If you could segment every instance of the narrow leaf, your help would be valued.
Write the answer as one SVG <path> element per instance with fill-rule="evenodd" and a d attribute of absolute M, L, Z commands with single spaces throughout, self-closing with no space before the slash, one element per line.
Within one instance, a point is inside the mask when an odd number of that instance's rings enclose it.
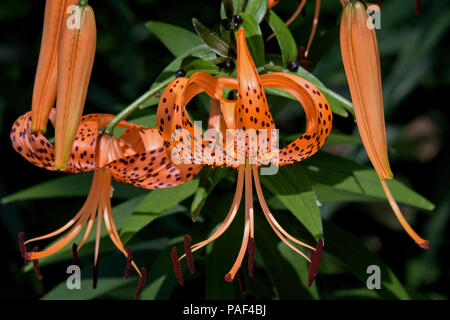
<path fill-rule="evenodd" d="M 201 39 L 193 33 L 187 30 L 180 27 L 160 22 L 154 21 L 150 21 L 146 23 L 146 27 L 152 31 L 155 35 L 168 49 L 172 54 L 176 57 L 183 55 L 188 51 L 194 47 L 201 45 L 202 43 Z"/>
<path fill-rule="evenodd" d="M 199 36 L 208 47 L 217 54 L 223 57 L 228 57 L 228 54 L 231 48 L 231 44 L 226 41 L 222 38 L 216 33 L 204 25 L 197 19 L 193 17 L 192 21 L 196 31 Z"/>
<path fill-rule="evenodd" d="M 291 62 L 297 60 L 298 52 L 297 46 L 295 41 L 290 31 L 283 21 L 276 15 L 274 11 L 268 10 L 265 18 L 275 35 L 281 50 L 281 53 L 283 61 L 283 65 L 286 66 Z"/>

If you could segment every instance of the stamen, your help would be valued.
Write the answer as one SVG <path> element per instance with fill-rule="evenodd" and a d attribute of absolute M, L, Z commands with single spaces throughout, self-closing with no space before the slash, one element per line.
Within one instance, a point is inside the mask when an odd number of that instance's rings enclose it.
<path fill-rule="evenodd" d="M 189 235 L 185 235 L 184 240 L 184 245 L 186 256 L 186 260 L 189 271 L 190 269 L 191 274 L 194 274 L 195 272 L 195 266 L 193 257 L 191 249 L 190 238 L 189 240 Z"/>
<path fill-rule="evenodd" d="M 42 280 L 43 280 L 43 277 L 40 271 L 40 269 L 38 259 L 34 259 L 36 260 L 32 260 L 33 264 L 33 265 L 37 279 Z M 39 249 L 36 245 L 33 250 L 34 252 L 39 251 Z"/>
<path fill-rule="evenodd" d="M 24 260 L 25 265 L 28 265 L 29 263 L 29 259 L 26 258 L 26 252 L 27 254 L 26 247 L 24 241 L 24 232 L 20 232 L 18 235 L 18 239 L 19 247 L 21 254 L 21 255 Z"/>
<path fill-rule="evenodd" d="M 192 246 L 192 252 L 196 251 L 210 243 L 222 235 L 228 228 L 234 219 L 239 208 L 240 202 L 241 202 L 243 186 L 244 182 L 244 170 L 243 166 L 240 166 L 238 172 L 237 186 L 236 189 L 232 205 L 225 219 L 217 230 L 207 239 Z M 178 259 L 181 260 L 185 255 L 185 254 Z"/>
<path fill-rule="evenodd" d="M 241 269 L 239 269 L 237 273 L 237 278 L 240 290 L 242 294 L 246 294 L 246 290 L 244 280 L 243 278 Z"/>
<path fill-rule="evenodd" d="M 177 251 L 175 246 L 174 246 L 171 251 L 172 265 L 173 263 L 174 272 L 179 284 L 182 286 L 184 285 L 184 281 L 182 273 L 181 266 L 178 259 Z"/>
<path fill-rule="evenodd" d="M 251 237 L 249 238 L 248 247 L 248 268 L 250 278 L 252 275 L 253 277 L 254 263 L 254 257 L 255 241 L 253 237 Z"/>
<path fill-rule="evenodd" d="M 323 242 L 322 238 L 319 238 L 317 245 L 316 250 L 311 252 L 311 262 L 309 266 L 308 281 L 308 287 L 311 287 L 313 281 L 318 274 L 320 263 L 323 246 Z"/>
<path fill-rule="evenodd" d="M 305 5 L 307 0 L 302 0 L 294 12 L 291 16 L 285 23 L 286 26 L 289 26 L 298 16 L 302 11 Z M 273 32 L 266 40 L 266 42 L 267 42 L 276 36 L 275 35 Z"/>
<path fill-rule="evenodd" d="M 93 269 L 93 289 L 96 289 L 97 288 L 98 276 L 98 262 L 94 264 Z"/>
<path fill-rule="evenodd" d="M 77 252 L 78 252 L 77 244 L 75 242 L 72 247 L 73 260 L 73 264 L 76 265 L 78 265 L 78 256 Z"/>
<path fill-rule="evenodd" d="M 250 165 L 245 168 L 245 220 L 244 233 L 241 246 L 236 260 L 228 274 L 224 277 L 227 282 L 231 282 L 241 266 L 244 257 L 247 250 L 248 241 L 250 236 L 251 222 L 250 215 L 253 214 L 253 205 L 252 182 L 252 170 Z"/>
<path fill-rule="evenodd" d="M 299 47 L 299 59 L 302 66 L 305 70 L 310 71 L 310 63 L 308 59 L 306 58 L 305 53 L 306 50 L 304 46 L 300 46 L 302 47 Z"/>
<path fill-rule="evenodd" d="M 127 252 L 126 258 L 127 264 L 125 269 L 124 278 L 126 280 L 128 279 L 131 272 L 132 263 L 133 259 L 133 253 L 131 247 L 128 247 L 126 252 Z"/>
<path fill-rule="evenodd" d="M 318 23 L 318 21 L 320 13 L 321 0 L 316 0 L 315 5 L 315 10 L 314 15 L 312 28 L 308 42 L 305 52 L 305 58 L 307 57 L 313 40 L 315 35 Z"/>
<path fill-rule="evenodd" d="M 145 267 L 141 267 L 141 272 L 142 276 L 140 278 L 137 288 L 134 298 L 134 300 L 140 299 L 139 298 L 141 294 L 142 290 L 143 289 L 147 279 L 147 271 Z"/>

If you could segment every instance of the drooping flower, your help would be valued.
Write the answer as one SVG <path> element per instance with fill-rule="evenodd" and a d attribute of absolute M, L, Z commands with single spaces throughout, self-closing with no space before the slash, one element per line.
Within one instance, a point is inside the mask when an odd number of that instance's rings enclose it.
<path fill-rule="evenodd" d="M 35 77 L 32 101 L 32 120 L 31 131 L 45 133 L 46 131 L 49 114 L 55 103 L 57 87 L 57 74 L 59 42 L 61 31 L 65 22 L 67 10 L 70 6 L 75 4 L 80 0 L 47 0 L 46 3 L 42 37 L 39 58 Z"/>
<path fill-rule="evenodd" d="M 167 186 L 173 186 L 186 182 L 191 177 L 166 161 L 168 154 L 161 138 L 156 129 L 139 126 L 122 121 L 118 126 L 127 130 L 118 138 L 103 134 L 99 130 L 104 127 L 114 116 L 107 114 L 90 114 L 82 117 L 65 172 L 76 173 L 94 171 L 94 176 L 88 197 L 80 210 L 66 225 L 51 233 L 23 242 L 23 233 L 19 237 L 20 247 L 25 261 L 33 261 L 36 267 L 38 259 L 53 255 L 73 241 L 85 226 L 84 236 L 78 246 L 74 246 L 74 257 L 84 244 L 97 221 L 95 229 L 96 234 L 94 260 L 94 288 L 96 283 L 102 220 L 104 220 L 110 238 L 118 250 L 122 252 L 127 259 L 127 271 L 125 277 L 128 277 L 130 265 L 134 268 L 141 278 L 136 295 L 136 299 L 146 278 L 146 268 L 139 269 L 132 259 L 131 251 L 126 249 L 121 241 L 112 215 L 111 200 L 113 193 L 111 178 L 149 189 L 161 188 Z M 25 113 L 14 124 L 11 131 L 11 139 L 14 149 L 30 162 L 37 166 L 52 170 L 57 170 L 52 166 L 55 155 L 54 146 L 40 133 L 32 134 L 30 130 L 31 124 L 31 113 Z M 27 251 L 25 246 L 30 243 L 54 237 L 63 234 L 64 235 L 44 250 Z M 146 158 L 147 167 L 145 172 L 135 167 L 134 162 L 142 161 Z M 169 171 L 180 179 L 173 181 L 166 176 Z M 54 120 L 54 109 L 50 116 Z M 147 155 L 152 154 L 152 159 Z"/>
<path fill-rule="evenodd" d="M 86 0 L 81 0 L 77 5 L 73 6 L 73 12 L 66 20 L 62 27 L 58 57 L 57 93 L 56 110 L 55 135 L 55 158 L 54 165 L 56 169 L 64 170 L 67 164 L 83 111 L 94 60 L 96 45 L 96 28 L 95 17 L 93 9 L 88 5 Z"/>
<path fill-rule="evenodd" d="M 375 30 L 363 4 L 359 1 L 352 1 L 345 5 L 341 20 L 340 39 L 342 59 L 354 107 L 356 121 L 360 135 L 369 158 L 379 177 L 382 187 L 391 206 L 399 222 L 412 239 L 421 247 L 427 249 L 430 241 L 423 239 L 413 230 L 404 217 L 390 191 L 386 181 L 393 177 L 388 158 L 384 115 L 380 63 L 379 53 Z"/>
<path fill-rule="evenodd" d="M 245 222 L 242 243 L 236 259 L 230 270 L 225 276 L 226 281 L 232 281 L 238 273 L 245 255 L 248 251 L 249 274 L 253 275 L 253 257 L 255 245 L 254 229 L 253 186 L 254 181 L 257 196 L 263 212 L 273 230 L 284 243 L 311 262 L 309 286 L 318 270 L 322 241 L 318 241 L 317 249 L 291 236 L 274 218 L 265 200 L 259 180 L 258 168 L 265 164 L 286 165 L 301 161 L 315 154 L 324 143 L 332 128 L 332 113 L 327 101 L 315 86 L 298 76 L 286 73 L 276 73 L 259 75 L 247 47 L 244 29 L 237 31 L 237 79 L 216 77 L 204 72 L 199 72 L 188 78 L 178 78 L 167 86 L 161 97 L 157 112 L 157 127 L 168 148 L 183 154 L 179 157 L 186 163 L 199 163 L 203 165 L 218 166 L 226 165 L 237 169 L 238 173 L 236 190 L 231 208 L 221 225 L 208 239 L 191 246 L 188 236 L 185 240 L 186 253 L 178 259 L 176 248 L 172 249 L 172 259 L 177 280 L 183 285 L 183 281 L 179 261 L 186 256 L 188 265 L 192 265 L 192 253 L 218 238 L 225 232 L 235 218 L 244 192 L 245 200 Z M 276 128 L 267 103 L 264 88 L 268 87 L 277 88 L 288 91 L 300 101 L 306 113 L 306 132 L 300 137 L 281 150 L 276 147 L 277 137 Z M 199 140 L 194 126 L 186 110 L 186 106 L 193 97 L 203 91 L 213 99 L 220 102 L 221 112 L 220 131 L 227 136 L 227 146 L 225 150 L 216 141 L 219 134 L 212 136 L 208 135 L 206 140 Z M 237 90 L 237 100 L 230 100 L 223 97 L 223 88 Z M 311 251 L 311 259 L 298 248 L 294 244 L 304 247 Z M 243 132 L 242 136 L 232 134 L 228 144 L 229 135 L 224 129 Z M 178 129 L 187 131 L 179 141 L 174 133 Z M 243 161 L 239 163 L 240 155 L 243 155 Z M 259 139 L 259 146 L 254 145 Z"/>

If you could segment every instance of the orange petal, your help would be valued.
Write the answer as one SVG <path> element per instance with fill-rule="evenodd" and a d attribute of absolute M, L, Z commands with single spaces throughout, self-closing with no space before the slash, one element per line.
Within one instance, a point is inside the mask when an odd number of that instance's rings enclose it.
<path fill-rule="evenodd" d="M 98 130 L 111 120 L 115 116 L 110 114 L 89 114 L 82 117 L 77 132 L 70 156 L 66 172 L 84 172 L 93 170 L 98 168 L 97 161 L 97 143 L 98 137 L 102 133 Z M 56 170 L 52 165 L 55 155 L 54 146 L 41 133 L 31 134 L 31 112 L 28 112 L 17 119 L 10 132 L 10 136 L 13 148 L 27 160 L 36 166 L 45 168 L 49 170 Z M 123 121 L 118 126 L 128 128 L 134 126 Z M 54 114 L 54 109 L 50 114 L 50 119 Z"/>
<path fill-rule="evenodd" d="M 286 73 L 273 73 L 261 76 L 264 87 L 275 87 L 287 91 L 293 95 L 298 99 L 305 111 L 306 117 L 306 132 L 301 136 L 280 151 L 279 160 L 281 165 L 291 164 L 295 162 L 304 160 L 318 151 L 322 146 L 331 132 L 332 124 L 332 113 L 330 108 L 328 102 L 323 95 L 313 84 L 298 76 Z"/>
<path fill-rule="evenodd" d="M 78 5 L 80 12 L 80 27 L 70 25 L 69 19 L 73 19 L 72 15 L 68 17 L 68 23 L 64 23 L 61 37 L 58 58 L 58 77 L 56 127 L 55 130 L 55 167 L 59 169 L 64 169 L 68 161 L 79 123 L 81 119 L 94 60 L 96 45 L 96 28 L 94 12 L 90 6 L 86 5 Z"/>
<path fill-rule="evenodd" d="M 184 165 L 186 164 L 176 165 L 171 162 L 169 149 L 165 147 L 161 139 L 159 144 L 155 143 L 149 144 L 150 148 L 146 152 L 124 157 L 112 162 L 106 166 L 111 172 L 114 178 L 118 181 L 135 185 L 135 186 L 147 189 L 156 189 L 170 187 L 185 183 L 193 178 L 196 173 L 201 169 L 201 165 Z M 147 137 L 147 141 L 158 142 L 159 133 L 153 129 L 148 129 Z M 149 137 L 152 135 L 157 135 L 157 137 Z"/>
<path fill-rule="evenodd" d="M 264 90 L 260 78 L 246 44 L 244 29 L 240 29 L 237 34 L 237 66 L 238 88 L 238 95 L 237 104 L 235 112 L 236 127 L 244 130 L 252 128 L 256 130 L 263 129 L 270 129 L 275 128 L 273 119 L 268 107 Z"/>

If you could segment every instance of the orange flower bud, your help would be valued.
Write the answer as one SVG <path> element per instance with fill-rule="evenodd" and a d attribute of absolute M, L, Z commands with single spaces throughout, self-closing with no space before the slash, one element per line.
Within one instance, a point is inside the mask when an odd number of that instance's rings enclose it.
<path fill-rule="evenodd" d="M 38 64 L 35 77 L 32 101 L 32 121 L 31 128 L 32 132 L 40 132 L 45 133 L 50 112 L 55 103 L 57 86 L 57 58 L 59 46 L 59 40 L 62 27 L 66 13 L 68 7 L 76 3 L 79 0 L 47 0 L 46 3 L 42 38 Z"/>
<path fill-rule="evenodd" d="M 386 180 L 392 178 L 393 174 L 390 168 L 387 151 L 386 135 L 383 104 L 380 64 L 378 45 L 375 31 L 370 18 L 366 11 L 365 6 L 359 1 L 346 3 L 342 16 L 340 31 L 340 41 L 342 58 L 354 108 L 358 129 L 369 158 L 379 177 L 384 191 L 391 206 L 398 220 L 410 236 L 423 248 L 428 248 L 429 242 L 417 235 L 404 218 L 387 185 Z"/>
<path fill-rule="evenodd" d="M 93 10 L 89 5 L 85 4 L 88 1 L 80 1 L 79 5 L 73 6 L 71 14 L 67 16 L 61 35 L 58 59 L 58 76 L 57 97 L 56 116 L 55 139 L 55 167 L 63 170 L 67 163 L 84 107 L 88 87 L 94 60 L 96 45 L 96 27 L 95 18 Z"/>

